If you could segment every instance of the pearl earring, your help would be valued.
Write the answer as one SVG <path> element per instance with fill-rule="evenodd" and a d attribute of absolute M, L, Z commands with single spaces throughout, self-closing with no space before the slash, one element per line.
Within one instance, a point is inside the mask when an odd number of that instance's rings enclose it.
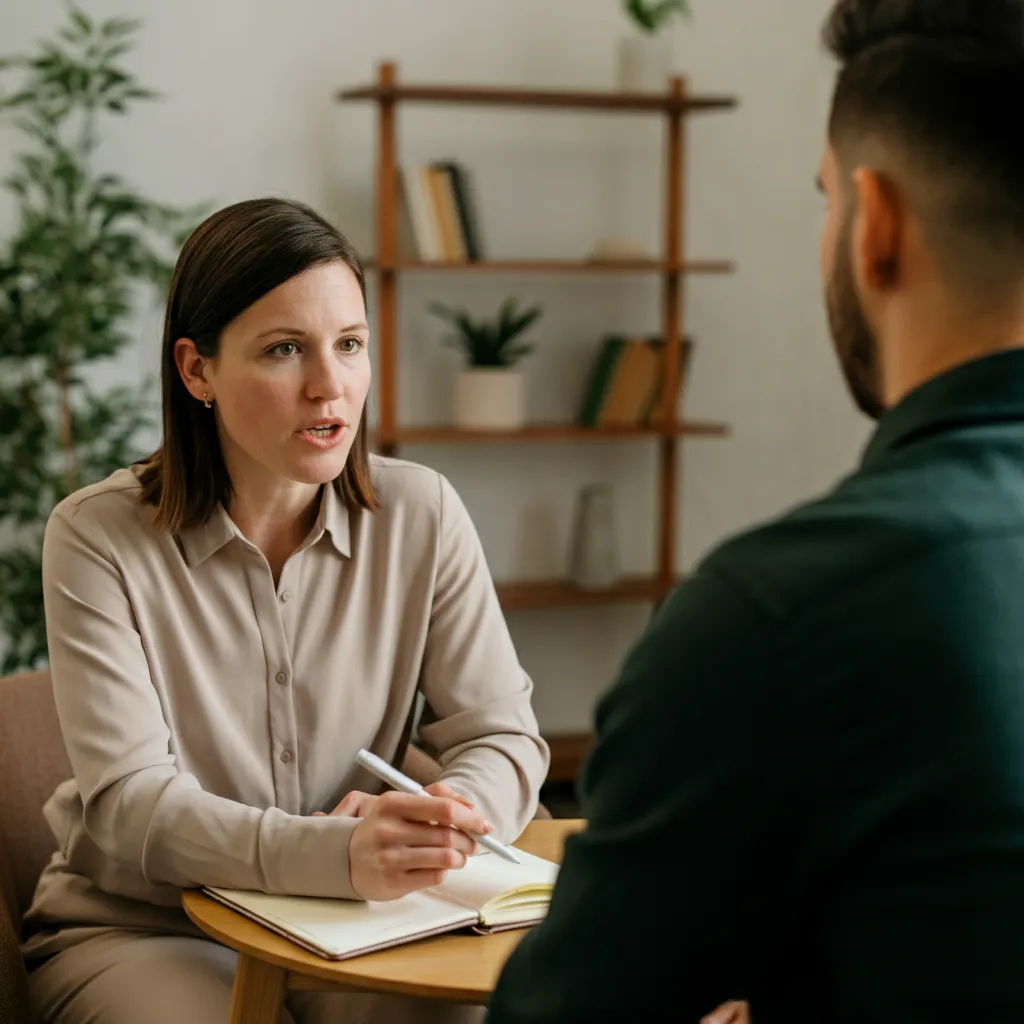
<path fill-rule="evenodd" d="M 212 404 L 209 398 L 208 392 L 204 392 L 203 403 L 204 401 L 204 406 L 208 409 L 212 408 Z"/>

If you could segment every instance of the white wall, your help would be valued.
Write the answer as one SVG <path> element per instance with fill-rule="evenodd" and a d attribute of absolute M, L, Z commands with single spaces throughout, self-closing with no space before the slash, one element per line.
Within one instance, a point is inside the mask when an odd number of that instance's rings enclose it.
<path fill-rule="evenodd" d="M 852 464 L 866 435 L 866 424 L 852 412 L 834 365 L 820 298 L 816 255 L 821 202 L 813 187 L 832 75 L 817 38 L 830 0 L 695 0 L 696 18 L 679 32 L 681 59 L 694 90 L 735 92 L 742 104 L 738 112 L 691 121 L 687 242 L 692 257 L 737 259 L 737 276 L 689 281 L 687 325 L 699 342 L 686 399 L 687 414 L 731 421 L 731 439 L 688 442 L 684 449 L 680 568 L 688 566 L 720 538 L 825 487 Z M 141 46 L 131 59 L 147 83 L 165 93 L 164 101 L 108 125 L 101 160 L 158 198 L 184 203 L 207 199 L 220 204 L 267 192 L 301 198 L 324 210 L 365 252 L 372 252 L 373 108 L 333 102 L 335 89 L 371 79 L 377 59 L 393 58 L 406 80 L 610 88 L 616 40 L 628 28 L 617 0 L 212 0 L 86 0 L 84 8 L 97 15 L 139 14 L 147 20 Z M 489 251 L 506 256 L 582 256 L 600 235 L 626 232 L 659 245 L 661 133 L 657 121 L 600 115 L 405 108 L 400 116 L 401 158 L 413 161 L 456 155 L 474 174 Z M 633 572 L 654 566 L 654 446 L 629 446 L 416 448 L 402 453 L 445 471 L 468 502 L 497 578 L 558 575 L 564 569 L 575 490 L 591 480 L 615 483 L 624 566 Z M 421 311 L 430 298 L 459 302 L 485 313 L 511 292 L 547 311 L 533 335 L 541 350 L 529 363 L 532 415 L 546 419 L 571 418 L 597 340 L 609 329 L 656 329 L 656 282 L 616 278 L 505 278 L 429 275 L 403 282 L 401 416 L 408 422 L 445 422 L 457 356 L 439 345 L 437 327 Z M 546 729 L 582 728 L 646 616 L 642 607 L 517 613 L 509 618 L 522 659 L 537 681 L 537 712 Z M 60 0 L 6 0 L 0 6 L 0 52 L 15 51 L 52 30 L 63 16 Z M 156 368 L 160 311 L 141 316 L 138 348 L 109 374 L 128 378 Z M 0 133 L 0 173 L 7 170 L 16 136 Z M 10 203 L 0 202 L 0 234 L 10 225 Z"/>

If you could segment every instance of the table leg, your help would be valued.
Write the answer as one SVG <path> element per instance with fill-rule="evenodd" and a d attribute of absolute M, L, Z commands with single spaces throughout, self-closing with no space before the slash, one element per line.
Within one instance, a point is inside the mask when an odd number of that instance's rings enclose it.
<path fill-rule="evenodd" d="M 238 954 L 230 1018 L 230 1024 L 279 1024 L 285 993 L 287 971 L 282 968 L 243 954 Z"/>

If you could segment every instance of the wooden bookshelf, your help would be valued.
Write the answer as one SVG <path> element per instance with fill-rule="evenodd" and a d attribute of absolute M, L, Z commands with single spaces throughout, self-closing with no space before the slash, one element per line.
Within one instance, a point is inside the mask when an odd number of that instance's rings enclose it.
<path fill-rule="evenodd" d="M 727 275 L 736 269 L 730 260 L 689 258 L 684 246 L 685 180 L 685 124 L 691 115 L 732 110 L 738 102 L 731 96 L 690 94 L 682 78 L 670 78 L 665 92 L 640 94 L 609 91 L 530 89 L 399 82 L 394 63 L 380 63 L 375 83 L 339 90 L 338 100 L 371 102 L 376 108 L 377 128 L 375 187 L 376 257 L 366 264 L 378 277 L 376 326 L 378 423 L 375 445 L 388 456 L 406 445 L 555 444 L 602 443 L 648 440 L 658 444 L 656 547 L 656 570 L 648 577 L 626 579 L 605 591 L 584 591 L 563 580 L 498 584 L 497 592 L 505 613 L 564 607 L 585 607 L 630 603 L 658 604 L 676 584 L 678 456 L 680 442 L 690 438 L 721 438 L 730 433 L 727 424 L 691 421 L 679 413 L 685 281 L 695 275 Z M 652 427 L 605 428 L 558 424 L 532 424 L 514 431 L 481 431 L 406 425 L 399 422 L 397 386 L 398 340 L 398 289 L 402 275 L 446 272 L 475 275 L 653 275 L 660 281 L 660 333 L 665 355 L 662 388 Z M 400 252 L 397 108 L 417 104 L 578 112 L 584 111 L 659 116 L 664 123 L 663 176 L 663 246 L 657 258 L 633 260 L 489 258 L 473 262 L 429 261 L 406 258 Z M 553 752 L 551 779 L 574 779 L 590 741 L 585 734 L 548 738 Z"/>

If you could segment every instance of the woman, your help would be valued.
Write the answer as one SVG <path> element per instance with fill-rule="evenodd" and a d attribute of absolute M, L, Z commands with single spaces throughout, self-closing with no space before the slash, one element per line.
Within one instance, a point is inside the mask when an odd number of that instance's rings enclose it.
<path fill-rule="evenodd" d="M 215 1024 L 228 1020 L 234 955 L 201 937 L 180 909 L 180 889 L 207 884 L 296 894 L 386 900 L 436 883 L 472 851 L 471 840 L 445 823 L 512 841 L 532 816 L 549 758 L 530 705 L 532 684 L 516 660 L 473 525 L 449 482 L 424 466 L 368 456 L 365 405 L 371 374 L 363 270 L 355 252 L 338 232 L 305 205 L 272 199 L 239 203 L 212 216 L 193 233 L 178 259 L 167 304 L 163 352 L 163 444 L 149 459 L 67 497 L 50 516 L 44 544 L 43 577 L 53 687 L 75 778 L 59 786 L 44 810 L 60 844 L 26 917 L 25 953 L 39 1018 L 61 1024 Z M 387 792 L 352 762 L 360 746 L 395 761 L 407 745 L 417 691 L 426 699 L 420 734 L 439 752 L 446 780 L 431 787 L 432 799 Z M 300 1022 L 422 1019 L 427 1004 L 380 997 L 296 993 L 288 997 L 291 1019 Z"/>

